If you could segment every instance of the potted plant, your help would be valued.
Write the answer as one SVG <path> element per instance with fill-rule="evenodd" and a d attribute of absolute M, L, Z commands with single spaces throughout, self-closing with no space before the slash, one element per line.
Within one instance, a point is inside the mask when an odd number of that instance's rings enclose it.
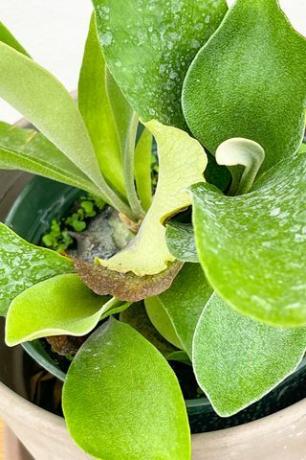
<path fill-rule="evenodd" d="M 238 0 L 228 12 L 225 1 L 93 0 L 94 12 L 90 26 L 79 83 L 77 103 L 51 74 L 35 63 L 7 29 L 0 24 L 0 95 L 24 115 L 36 130 L 0 123 L 0 169 L 17 169 L 37 174 L 83 191 L 80 197 L 74 189 L 69 199 L 60 192 L 61 200 L 53 198 L 57 215 L 42 240 L 49 249 L 23 239 L 7 225 L 0 224 L 0 312 L 6 319 L 5 341 L 9 347 L 24 344 L 40 363 L 45 352 L 39 345 L 47 339 L 54 352 L 65 357 L 67 372 L 53 366 L 54 373 L 63 377 L 62 407 L 68 431 L 80 448 L 95 459 L 184 460 L 191 459 L 191 437 L 184 394 L 203 401 L 204 393 L 215 413 L 224 419 L 237 415 L 272 391 L 279 396 L 281 382 L 296 376 L 306 348 L 306 280 L 305 147 L 303 143 L 306 90 L 306 41 L 292 27 L 275 0 Z M 96 223 L 93 237 L 85 228 L 92 219 Z M 75 206 L 76 195 L 78 204 L 67 217 L 64 208 Z M 34 211 L 31 220 L 40 228 L 39 218 Z M 204 458 L 205 443 L 201 444 L 199 458 Z"/>

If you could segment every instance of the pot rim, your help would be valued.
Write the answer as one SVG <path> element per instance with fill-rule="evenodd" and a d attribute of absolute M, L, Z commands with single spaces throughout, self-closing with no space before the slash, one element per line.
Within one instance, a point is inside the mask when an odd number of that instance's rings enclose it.
<path fill-rule="evenodd" d="M 305 417 L 306 411 L 306 397 L 300 401 L 290 406 L 275 413 L 257 420 L 237 426 L 210 432 L 195 434 L 191 436 L 195 440 L 207 436 L 217 438 L 221 436 L 224 441 L 228 438 L 235 438 L 246 432 L 250 435 L 256 433 L 256 436 L 261 436 L 267 426 L 272 423 L 275 431 L 290 425 L 299 418 Z M 45 409 L 41 408 L 18 394 L 0 381 L 0 387 L 1 405 L 8 414 L 13 406 L 18 415 L 23 421 L 23 423 L 30 422 L 34 430 L 36 425 L 38 430 L 41 423 L 41 418 L 44 417 L 44 424 L 52 433 L 56 430 L 66 430 L 66 425 L 63 418 L 50 412 Z"/>

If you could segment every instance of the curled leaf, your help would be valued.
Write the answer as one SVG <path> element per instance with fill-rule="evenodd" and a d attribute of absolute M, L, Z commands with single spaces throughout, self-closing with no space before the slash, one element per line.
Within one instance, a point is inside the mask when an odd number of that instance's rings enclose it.
<path fill-rule="evenodd" d="M 207 164 L 207 157 L 202 147 L 198 142 L 183 131 L 176 128 L 165 126 L 156 121 L 151 121 L 145 125 L 154 136 L 158 145 L 159 167 L 159 180 L 153 202 L 147 213 L 136 237 L 127 247 L 108 260 L 99 259 L 100 263 L 109 269 L 124 273 L 131 272 L 139 276 L 154 275 L 166 270 L 170 263 L 176 258 L 170 253 L 166 243 L 166 229 L 164 225 L 165 220 L 191 204 L 191 196 L 187 189 L 194 183 L 204 182 L 203 173 Z M 186 162 L 188 157 L 188 167 Z"/>
<path fill-rule="evenodd" d="M 147 297 L 157 295 L 166 290 L 170 287 L 174 279 L 182 267 L 182 263 L 178 262 L 173 263 L 164 271 L 155 275 L 148 275 L 140 277 L 130 272 L 126 273 L 120 273 L 109 269 L 100 265 L 92 264 L 81 260 L 75 259 L 74 263 L 77 271 L 87 286 L 94 292 L 99 295 L 112 295 L 118 299 L 130 302 L 136 302 L 142 300 Z"/>

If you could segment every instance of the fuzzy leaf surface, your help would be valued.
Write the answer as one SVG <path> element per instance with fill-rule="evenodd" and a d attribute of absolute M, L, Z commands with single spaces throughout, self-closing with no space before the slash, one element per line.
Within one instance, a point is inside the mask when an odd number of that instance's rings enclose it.
<path fill-rule="evenodd" d="M 104 460 L 154 460 L 158 459 L 169 460 L 191 460 L 189 425 L 184 400 L 176 377 L 163 356 L 140 334 L 126 324 L 112 319 L 107 325 L 99 329 L 87 340 L 74 359 L 68 372 L 63 392 L 63 409 L 68 429 L 78 445 L 91 455 Z"/>
<path fill-rule="evenodd" d="M 178 0 L 174 2 L 138 0 L 132 2 L 123 0 L 93 0 L 96 13 L 100 43 L 103 48 L 107 63 L 111 72 L 134 109 L 143 120 L 148 121 L 154 118 L 166 124 L 184 128 L 185 124 L 181 108 L 181 94 L 182 84 L 188 68 L 197 52 L 217 28 L 227 10 L 227 6 L 225 0 L 204 0 L 200 1 Z"/>
<path fill-rule="evenodd" d="M 178 260 L 184 262 L 195 263 L 199 263 L 198 257 L 195 244 L 194 231 L 192 225 L 173 221 L 169 223 L 168 222 L 166 231 L 167 245 L 172 255 Z"/>
<path fill-rule="evenodd" d="M 30 59 L 0 41 L 0 96 L 24 115 L 26 119 L 32 123 L 92 180 L 97 186 L 104 186 L 92 145 L 83 120 L 72 98 L 60 82 L 44 69 Z"/>
<path fill-rule="evenodd" d="M 34 130 L 30 129 L 25 129 L 10 125 L 0 121 L 0 169 L 16 170 L 14 169 L 25 171 L 43 176 L 87 191 L 99 195 L 99 189 L 59 150 L 41 134 Z"/>
<path fill-rule="evenodd" d="M 120 320 L 128 324 L 140 333 L 164 355 L 167 360 L 168 356 L 172 356 L 178 350 L 172 346 L 169 342 L 164 339 L 153 325 L 148 316 L 143 302 L 139 302 L 134 304 L 120 314 Z"/>
<path fill-rule="evenodd" d="M 21 343 L 43 337 L 64 335 L 83 336 L 90 332 L 98 323 L 101 317 L 101 309 L 107 303 L 108 299 L 96 295 L 82 282 L 77 274 L 66 274 L 57 276 L 41 282 L 29 288 L 20 294 L 12 301 L 7 315 L 6 326 L 6 343 L 10 346 L 14 346 Z"/>
<path fill-rule="evenodd" d="M 158 296 L 145 299 L 145 305 L 147 314 L 152 324 L 160 334 L 163 337 L 170 343 L 179 349 L 182 349 L 182 346 L 168 314 L 160 301 Z"/>
<path fill-rule="evenodd" d="M 122 166 L 122 156 L 119 133 L 115 117 L 108 90 L 108 72 L 97 35 L 95 15 L 93 15 L 91 21 L 87 39 L 79 81 L 78 94 L 78 100 L 79 108 L 84 120 L 91 138 L 101 170 L 109 181 L 121 194 L 125 194 L 124 182 Z M 126 109 L 127 104 L 122 95 L 121 98 L 123 107 L 117 106 L 116 110 L 123 111 Z"/>
<path fill-rule="evenodd" d="M 171 287 L 158 297 L 162 306 L 167 314 L 178 337 L 183 348 L 191 358 L 192 355 L 192 345 L 194 333 L 199 319 L 206 304 L 213 292 L 213 290 L 208 283 L 201 267 L 199 264 L 185 264 L 183 268 L 174 281 Z"/>
<path fill-rule="evenodd" d="M 301 144 L 304 130 L 304 114 L 306 94 L 306 39 L 295 31 L 282 11 L 277 0 L 237 0 L 216 33 L 197 55 L 188 72 L 183 89 L 183 107 L 186 120 L 193 134 L 212 154 L 224 140 L 238 137 L 250 139 L 260 144 L 266 152 L 266 158 L 261 171 L 269 168 L 280 160 L 293 154 Z"/>
<path fill-rule="evenodd" d="M 0 314 L 5 315 L 12 300 L 19 294 L 28 288 L 42 281 L 60 274 L 71 273 L 75 270 L 72 262 L 69 258 L 64 257 L 53 251 L 39 247 L 29 243 L 21 238 L 5 225 L 0 222 Z"/>
<path fill-rule="evenodd" d="M 289 159 L 284 160 L 264 174 L 250 193 L 234 197 L 223 196 L 218 190 L 206 184 L 193 186 L 193 221 L 195 232 L 197 249 L 201 263 L 211 285 L 222 298 L 235 309 L 258 320 L 282 327 L 306 325 L 306 319 L 306 190 L 306 153 L 298 153 Z"/>
<path fill-rule="evenodd" d="M 197 381 L 210 400 L 214 408 L 219 415 L 225 417 L 231 416 L 260 399 L 294 371 L 302 359 L 305 351 L 306 343 L 306 328 L 275 328 L 253 320 L 236 312 L 214 293 L 203 312 L 195 332 L 193 347 L 193 365 Z"/>

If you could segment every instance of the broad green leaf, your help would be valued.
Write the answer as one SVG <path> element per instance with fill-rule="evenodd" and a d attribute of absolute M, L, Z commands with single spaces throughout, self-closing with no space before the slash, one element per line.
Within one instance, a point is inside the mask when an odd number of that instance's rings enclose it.
<path fill-rule="evenodd" d="M 152 201 L 152 183 L 151 174 L 152 152 L 152 147 L 153 137 L 151 133 L 146 129 L 144 129 L 138 142 L 135 151 L 135 178 L 137 189 L 138 195 L 141 202 L 142 208 L 146 211 L 150 208 Z"/>
<path fill-rule="evenodd" d="M 12 34 L 0 20 L 0 42 L 2 42 L 13 48 L 17 51 L 25 55 L 29 55 L 28 54 L 25 50 Z"/>
<path fill-rule="evenodd" d="M 179 0 L 168 2 L 158 0 L 150 3 L 146 0 L 137 0 L 132 2 L 123 0 L 93 0 L 97 16 L 97 22 L 100 42 L 103 48 L 107 63 L 112 74 L 135 110 L 145 121 L 156 119 L 165 124 L 185 128 L 185 123 L 181 108 L 181 92 L 183 80 L 189 66 L 200 47 L 204 44 L 219 25 L 227 9 L 226 2 L 222 0 L 205 0 L 193 2 L 189 0 Z"/>
<path fill-rule="evenodd" d="M 163 337 L 170 343 L 176 347 L 182 350 L 182 345 L 179 339 L 175 330 L 168 314 L 165 310 L 159 298 L 160 297 L 151 297 L 144 300 L 147 314 L 151 322 L 156 329 L 160 334 Z"/>
<path fill-rule="evenodd" d="M 262 176 L 251 193 L 234 197 L 223 196 L 217 189 L 207 185 L 198 185 L 193 187 L 194 204 L 193 209 L 193 217 L 198 254 L 209 281 L 218 294 L 235 309 L 256 319 L 272 324 L 284 327 L 306 325 L 306 212 L 305 208 L 306 196 L 306 153 L 298 153 L 294 156 L 281 162 Z"/>
<path fill-rule="evenodd" d="M 167 224 L 166 234 L 167 245 L 172 255 L 177 259 L 184 262 L 198 263 L 199 261 L 195 245 L 194 231 L 192 225 L 173 221 Z"/>
<path fill-rule="evenodd" d="M 40 175 L 87 191 L 99 196 L 99 189 L 70 161 L 50 142 L 42 135 L 36 131 L 31 129 L 23 129 L 0 121 L 0 169 L 17 169 Z"/>
<path fill-rule="evenodd" d="M 197 381 L 210 400 L 216 412 L 223 417 L 231 416 L 260 399 L 294 371 L 302 359 L 306 348 L 306 328 L 293 328 L 285 329 L 271 327 L 238 314 L 216 295 L 213 295 L 204 310 L 196 329 L 193 346 L 193 365 Z"/>
<path fill-rule="evenodd" d="M 120 315 L 120 320 L 128 324 L 140 333 L 152 344 L 168 359 L 168 356 L 173 356 L 173 354 L 179 350 L 175 349 L 169 342 L 164 339 L 153 325 L 148 316 L 143 302 L 139 302 L 134 304 L 129 308 L 124 310 Z"/>
<path fill-rule="evenodd" d="M 94 150 L 81 115 L 72 98 L 60 82 L 44 69 L 30 59 L 0 41 L 0 96 L 24 115 L 26 119 L 32 123 L 84 173 L 98 186 L 105 201 L 122 211 L 130 215 L 130 210 L 110 188 L 101 174 Z"/>
<path fill-rule="evenodd" d="M 237 0 L 235 4 L 216 33 L 197 55 L 188 72 L 183 88 L 183 108 L 186 120 L 192 132 L 210 152 L 214 153 L 219 145 L 224 141 L 231 138 L 240 137 L 253 140 L 262 145 L 266 153 L 266 158 L 262 170 L 266 169 L 295 152 L 301 143 L 304 127 L 304 116 L 306 89 L 306 40 L 295 31 L 280 8 L 277 0 Z"/>
<path fill-rule="evenodd" d="M 92 456 L 106 460 L 174 460 L 191 460 L 189 427 L 184 400 L 176 377 L 164 358 L 143 336 L 126 324 L 112 319 L 108 324 L 95 332 L 82 347 L 71 364 L 63 390 L 63 409 L 68 429 L 78 445 Z"/>
<path fill-rule="evenodd" d="M 187 188 L 192 184 L 204 181 L 203 175 L 207 162 L 206 154 L 200 144 L 186 133 L 176 128 L 165 126 L 154 120 L 146 124 L 147 129 L 154 135 L 158 145 L 159 167 L 159 179 L 155 195 L 151 206 L 147 213 L 136 237 L 130 245 L 109 260 L 100 260 L 101 264 L 113 270 L 121 272 L 132 272 L 139 276 L 156 274 L 164 271 L 175 258 L 170 254 L 166 242 L 166 229 L 163 224 L 165 220 L 191 204 L 191 198 Z M 186 155 L 188 155 L 188 168 L 186 164 Z"/>
<path fill-rule="evenodd" d="M 81 117 L 75 106 L 74 101 L 59 81 L 37 64 L 27 57 L 22 55 L 1 42 L 0 44 L 0 96 L 17 109 L 43 133 L 91 178 L 99 184 L 100 178 L 97 168 L 97 164 L 88 135 Z"/>
<path fill-rule="evenodd" d="M 28 288 L 42 281 L 60 274 L 70 273 L 74 271 L 73 263 L 69 258 L 64 257 L 53 251 L 33 245 L 22 239 L 5 225 L 0 222 L 0 314 L 5 315 L 12 300 L 19 294 Z"/>
<path fill-rule="evenodd" d="M 119 135 L 107 88 L 108 72 L 97 36 L 95 16 L 93 14 L 90 26 L 80 75 L 78 93 L 78 104 L 92 141 L 99 162 L 100 168 L 108 180 L 121 194 L 125 194 L 124 182 L 122 166 L 122 155 Z M 117 107 L 116 110 L 122 110 L 122 107 Z"/>
<path fill-rule="evenodd" d="M 180 341 L 181 345 L 190 357 L 192 356 L 192 344 L 194 333 L 197 323 L 204 308 L 213 291 L 205 277 L 202 269 L 199 264 L 185 264 L 183 268 L 174 281 L 170 289 L 159 296 L 159 300 L 164 310 L 167 314 Z"/>
<path fill-rule="evenodd" d="M 81 336 L 85 335 L 95 328 L 101 318 L 102 308 L 104 309 L 108 299 L 95 295 L 80 279 L 78 275 L 74 274 L 66 274 L 57 276 L 41 282 L 29 288 L 14 298 L 7 313 L 6 326 L 6 341 L 7 345 L 12 346 L 28 341 L 43 337 L 65 335 Z"/>

